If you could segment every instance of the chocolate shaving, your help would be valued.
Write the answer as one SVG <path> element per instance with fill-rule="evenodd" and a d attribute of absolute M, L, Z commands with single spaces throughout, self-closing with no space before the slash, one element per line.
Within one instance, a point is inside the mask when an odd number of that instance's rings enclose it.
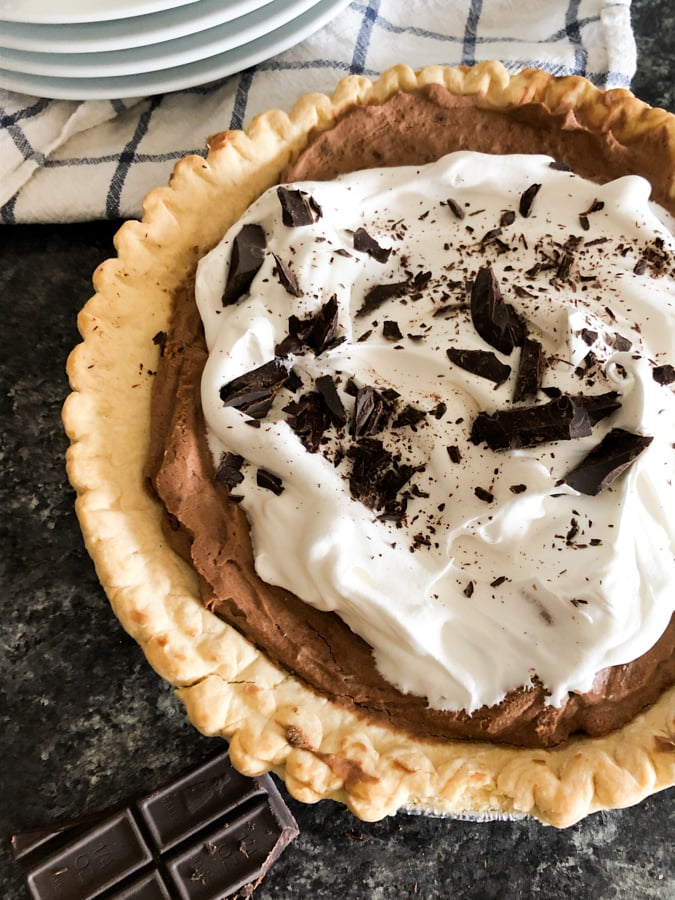
<path fill-rule="evenodd" d="M 313 197 L 305 192 L 298 189 L 290 189 L 280 185 L 277 189 L 277 195 L 281 204 L 283 224 L 288 227 L 299 227 L 312 224 L 322 217 L 321 207 Z"/>
<path fill-rule="evenodd" d="M 385 248 L 379 245 L 375 239 L 361 226 L 354 232 L 353 239 L 353 245 L 355 250 L 366 253 L 380 263 L 386 263 L 391 253 L 391 248 Z"/>
<path fill-rule="evenodd" d="M 347 415 L 342 402 L 339 396 L 333 377 L 328 374 L 318 377 L 315 382 L 317 390 L 324 402 L 333 424 L 339 427 L 345 424 L 347 419 Z"/>
<path fill-rule="evenodd" d="M 534 183 L 524 191 L 520 198 L 519 205 L 519 211 L 521 216 L 528 217 L 531 213 L 534 200 L 541 187 L 541 184 Z"/>
<path fill-rule="evenodd" d="M 465 218 L 465 213 L 461 206 L 460 206 L 458 202 L 451 198 L 449 198 L 445 201 L 453 214 L 457 219 L 462 220 Z"/>
<path fill-rule="evenodd" d="M 264 230 L 259 224 L 250 223 L 243 226 L 233 241 L 229 267 L 225 287 L 222 298 L 222 306 L 232 305 L 248 292 L 253 279 L 261 267 L 264 260 L 266 244 L 266 238 Z"/>
<path fill-rule="evenodd" d="M 259 468 L 256 473 L 256 481 L 259 486 L 272 492 L 277 495 L 279 495 L 283 492 L 284 488 L 281 478 L 266 470 L 261 468 Z"/>
<path fill-rule="evenodd" d="M 288 378 L 288 371 L 281 361 L 276 358 L 236 378 L 224 385 L 220 389 L 220 398 L 225 406 L 231 406 L 249 415 L 254 419 L 261 419 L 267 414 L 276 395 Z"/>
<path fill-rule="evenodd" d="M 620 428 L 615 428 L 610 431 L 597 446 L 593 448 L 581 462 L 565 476 L 565 482 L 581 493 L 594 496 L 614 482 L 634 461 L 652 441 L 652 437 L 632 433 Z"/>
<path fill-rule="evenodd" d="M 473 323 L 479 335 L 494 348 L 507 355 L 511 353 L 514 346 L 521 346 L 525 338 L 525 334 L 523 324 L 512 306 L 504 302 L 495 276 L 491 267 L 487 266 L 479 269 L 471 289 L 471 314 Z"/>
<path fill-rule="evenodd" d="M 509 376 L 511 372 L 511 367 L 501 362 L 492 351 L 476 350 L 465 350 L 457 348 L 448 348 L 446 352 L 451 362 L 471 373 L 491 381 L 498 385 L 503 383 Z"/>
<path fill-rule="evenodd" d="M 541 385 L 545 360 L 541 343 L 528 337 L 523 343 L 516 380 L 514 388 L 513 400 L 517 402 L 535 397 Z"/>
<path fill-rule="evenodd" d="M 245 461 L 242 456 L 229 452 L 225 452 L 222 456 L 214 477 L 215 482 L 224 484 L 230 489 L 242 482 L 244 477 L 241 471 L 241 467 Z"/>
<path fill-rule="evenodd" d="M 399 298 L 403 296 L 407 293 L 409 286 L 409 282 L 397 282 L 399 283 L 380 284 L 373 287 L 366 293 L 363 303 L 356 313 L 356 318 L 360 318 L 365 316 L 374 311 L 387 301 L 394 298 Z"/>
<path fill-rule="evenodd" d="M 563 396 L 548 403 L 497 411 L 491 414 L 480 412 L 473 423 L 470 438 L 475 445 L 484 442 L 495 451 L 536 446 L 546 442 L 575 439 L 591 434 L 591 421 L 588 413 L 582 405 L 568 396 Z"/>
<path fill-rule="evenodd" d="M 302 296 L 302 291 L 299 289 L 296 278 L 289 265 L 283 261 L 274 253 L 276 265 L 274 271 L 277 275 L 281 284 L 288 293 L 296 297 Z"/>
<path fill-rule="evenodd" d="M 675 382 L 675 367 L 669 364 L 664 364 L 653 368 L 652 375 L 655 381 L 662 386 L 666 386 Z"/>

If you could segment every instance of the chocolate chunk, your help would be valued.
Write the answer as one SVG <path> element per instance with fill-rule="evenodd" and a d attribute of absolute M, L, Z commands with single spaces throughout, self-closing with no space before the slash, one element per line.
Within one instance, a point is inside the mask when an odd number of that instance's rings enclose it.
<path fill-rule="evenodd" d="M 406 427 L 410 427 L 414 430 L 419 423 L 426 418 L 427 413 L 423 410 L 417 409 L 410 405 L 406 405 L 392 423 L 392 428 Z"/>
<path fill-rule="evenodd" d="M 653 368 L 652 373 L 654 380 L 661 385 L 668 385 L 675 382 L 675 367 L 669 364 L 664 364 Z"/>
<path fill-rule="evenodd" d="M 565 476 L 565 482 L 582 494 L 595 495 L 615 481 L 649 445 L 653 441 L 652 437 L 632 433 L 620 428 L 615 428 L 610 431 L 597 446 L 593 448 L 576 467 Z"/>
<path fill-rule="evenodd" d="M 588 413 L 591 425 L 594 425 L 602 419 L 606 417 L 616 410 L 621 406 L 618 392 L 611 391 L 599 395 L 577 396 L 573 398 L 575 403 L 583 406 Z"/>
<path fill-rule="evenodd" d="M 500 226 L 505 227 L 509 226 L 513 224 L 516 218 L 516 213 L 512 210 L 505 210 L 502 214 L 500 218 Z"/>
<path fill-rule="evenodd" d="M 385 509 L 386 514 L 385 518 L 401 518 L 405 511 L 405 502 L 397 499 L 397 495 L 417 469 L 410 465 L 401 463 L 399 459 L 385 449 L 381 441 L 371 438 L 364 438 L 351 446 L 347 455 L 352 461 L 352 468 L 349 479 L 350 491 L 353 497 L 367 507 L 376 510 Z"/>
<path fill-rule="evenodd" d="M 474 493 L 477 497 L 485 502 L 490 503 L 494 502 L 494 494 L 490 491 L 477 485 L 474 489 Z"/>
<path fill-rule="evenodd" d="M 361 227 L 354 232 L 353 239 L 353 245 L 355 250 L 366 253 L 380 263 L 386 263 L 391 253 L 391 248 L 382 248 L 377 242 L 365 229 Z"/>
<path fill-rule="evenodd" d="M 573 439 L 591 434 L 591 421 L 588 413 L 582 405 L 568 396 L 563 396 L 544 404 L 500 410 L 490 414 L 481 411 L 473 422 L 470 438 L 475 445 L 484 442 L 493 450 L 517 449 L 523 447 L 531 447 L 547 442 Z"/>
<path fill-rule="evenodd" d="M 580 335 L 583 341 L 589 346 L 591 346 L 597 340 L 598 336 L 598 332 L 594 330 L 586 328 L 581 328 Z"/>
<path fill-rule="evenodd" d="M 282 479 L 265 469 L 259 468 L 256 473 L 256 481 L 257 485 L 272 492 L 277 495 L 280 495 L 284 489 Z"/>
<path fill-rule="evenodd" d="M 255 419 L 261 419 L 266 415 L 270 408 L 276 395 L 288 378 L 288 372 L 282 361 L 276 358 L 236 378 L 224 385 L 220 389 L 220 398 L 225 406 L 231 406 L 240 410 Z"/>
<path fill-rule="evenodd" d="M 498 385 L 503 383 L 509 376 L 511 372 L 511 367 L 501 362 L 492 351 L 476 350 L 465 350 L 457 348 L 447 348 L 447 354 L 450 361 L 473 374 L 487 379 Z"/>
<path fill-rule="evenodd" d="M 514 390 L 513 399 L 516 402 L 535 397 L 541 385 L 545 362 L 542 345 L 534 339 L 528 338 L 523 343 Z"/>
<path fill-rule="evenodd" d="M 163 356 L 164 355 L 164 351 L 168 337 L 167 331 L 159 331 L 153 336 L 152 341 L 154 345 L 159 346 L 160 350 L 160 355 Z"/>
<path fill-rule="evenodd" d="M 250 778 L 241 775 L 230 765 L 229 754 L 223 752 L 181 775 L 159 790 L 129 803 L 123 808 L 11 839 L 15 857 L 23 865 L 29 894 L 37 900 L 60 897 L 77 900 L 101 896 L 108 898 L 147 898 L 151 900 L 174 897 L 216 900 L 244 891 L 249 896 L 299 830 L 270 776 Z"/>
<path fill-rule="evenodd" d="M 297 400 L 283 408 L 288 415 L 287 423 L 300 439 L 307 450 L 312 453 L 316 452 L 320 445 L 321 439 L 331 423 L 331 417 L 325 402 L 317 390 L 305 394 Z"/>
<path fill-rule="evenodd" d="M 519 211 L 521 216 L 528 217 L 531 213 L 534 200 L 542 185 L 534 183 L 524 191 L 519 200 Z"/>
<path fill-rule="evenodd" d="M 358 389 L 355 401 L 351 430 L 352 435 L 356 437 L 375 434 L 383 429 L 389 417 L 391 409 L 391 403 L 379 392 L 369 386 L 364 386 Z"/>
<path fill-rule="evenodd" d="M 258 224 L 250 223 L 243 226 L 233 241 L 229 267 L 226 283 L 222 299 L 222 305 L 227 306 L 233 304 L 249 291 L 253 279 L 261 267 L 264 260 L 266 241 L 264 229 Z"/>
<path fill-rule="evenodd" d="M 614 348 L 618 351 L 622 351 L 624 352 L 629 351 L 632 347 L 632 341 L 615 331 L 612 337 L 612 344 Z"/>
<path fill-rule="evenodd" d="M 314 351 L 317 356 L 337 345 L 341 340 L 337 338 L 338 322 L 338 306 L 337 299 L 334 294 L 320 309 L 313 319 L 310 327 L 305 338 L 305 343 Z"/>
<path fill-rule="evenodd" d="M 345 424 L 347 419 L 347 415 L 342 402 L 339 396 L 334 380 L 331 375 L 327 374 L 316 379 L 316 387 L 325 404 L 333 424 L 339 427 Z"/>
<path fill-rule="evenodd" d="M 557 171 L 568 172 L 572 171 L 570 166 L 568 164 L 558 161 L 553 161 L 549 163 L 549 168 Z"/>
<path fill-rule="evenodd" d="M 337 299 L 334 294 L 329 300 L 324 303 L 317 313 L 304 320 L 300 320 L 297 316 L 289 316 L 289 335 L 275 347 L 275 351 L 278 356 L 285 357 L 292 353 L 299 353 L 305 345 L 313 350 L 317 356 L 340 343 L 342 339 L 337 338 L 338 322 L 338 306 Z"/>
<path fill-rule="evenodd" d="M 296 278 L 289 265 L 281 260 L 278 255 L 274 254 L 276 265 L 274 271 L 282 285 L 289 294 L 296 297 L 302 296 L 302 292 L 298 286 Z"/>
<path fill-rule="evenodd" d="M 298 189 L 290 189 L 280 185 L 277 189 L 277 195 L 281 204 L 283 224 L 288 227 L 300 227 L 312 224 L 322 217 L 321 207 L 313 197 L 305 192 Z"/>
<path fill-rule="evenodd" d="M 385 320 L 383 324 L 382 332 L 385 339 L 393 342 L 398 341 L 403 339 L 403 335 L 401 332 L 397 322 L 392 320 Z"/>
<path fill-rule="evenodd" d="M 243 481 L 244 476 L 240 471 L 245 459 L 241 456 L 230 452 L 226 452 L 222 456 L 214 478 L 216 482 L 224 484 L 231 489 Z"/>
<path fill-rule="evenodd" d="M 461 460 L 461 453 L 459 449 L 456 445 L 451 445 L 446 448 L 448 453 L 449 457 L 453 463 L 459 463 Z"/>
<path fill-rule="evenodd" d="M 491 267 L 487 266 L 479 269 L 471 289 L 471 315 L 474 326 L 479 335 L 494 348 L 507 355 L 511 353 L 513 347 L 522 345 L 525 335 L 523 324 L 512 306 L 504 302 L 495 276 Z"/>

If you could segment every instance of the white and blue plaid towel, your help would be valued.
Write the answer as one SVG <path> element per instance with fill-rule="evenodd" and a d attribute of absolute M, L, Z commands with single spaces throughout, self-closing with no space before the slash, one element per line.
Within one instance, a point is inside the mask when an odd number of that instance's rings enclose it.
<path fill-rule="evenodd" d="M 0 90 L 0 221 L 7 223 L 65 222 L 139 217 L 142 198 L 152 187 L 165 183 L 176 160 L 187 153 L 203 153 L 208 135 L 247 124 L 256 113 L 271 107 L 289 108 L 300 94 L 315 90 L 331 92 L 338 80 L 349 72 L 375 77 L 390 65 L 403 62 L 417 68 L 429 63 L 468 64 L 485 59 L 501 59 L 512 72 L 533 64 L 556 74 L 582 74 L 601 87 L 628 87 L 635 71 L 636 53 L 630 18 L 630 0 L 354 0 L 324 28 L 295 47 L 244 72 L 198 88 L 133 100 L 85 101 L 48 100 Z"/>

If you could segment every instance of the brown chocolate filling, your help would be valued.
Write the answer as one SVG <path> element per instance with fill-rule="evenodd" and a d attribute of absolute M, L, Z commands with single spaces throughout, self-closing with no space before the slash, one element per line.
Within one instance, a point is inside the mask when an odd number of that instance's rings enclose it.
<path fill-rule="evenodd" d="M 204 605 L 239 630 L 271 658 L 321 694 L 371 720 L 428 738 L 484 739 L 526 746 L 551 747 L 580 731 L 596 737 L 621 726 L 658 698 L 665 687 L 675 682 L 675 616 L 657 644 L 639 660 L 598 672 L 592 692 L 570 695 L 561 708 L 547 706 L 545 691 L 537 683 L 510 693 L 500 704 L 473 713 L 430 710 L 424 698 L 401 694 L 377 673 L 369 645 L 353 634 L 336 615 L 316 610 L 285 590 L 265 584 L 256 574 L 245 512 L 231 499 L 225 480 L 217 480 L 207 444 L 198 389 L 207 351 L 190 284 L 176 294 L 172 331 L 164 344 L 153 400 L 151 447 L 147 467 L 148 481 L 167 509 L 167 532 L 173 547 L 199 572 Z M 529 152 L 547 153 L 587 177 L 601 182 L 640 168 L 641 159 L 615 141 L 609 132 L 592 133 L 581 128 L 570 111 L 556 117 L 542 107 L 530 105 L 505 113 L 476 107 L 473 102 L 435 86 L 412 93 L 397 94 L 381 106 L 351 107 L 332 129 L 313 135 L 308 147 L 281 180 L 327 179 L 363 167 L 426 163 L 456 149 L 472 149 L 490 153 Z M 657 200 L 662 187 L 654 185 Z"/>

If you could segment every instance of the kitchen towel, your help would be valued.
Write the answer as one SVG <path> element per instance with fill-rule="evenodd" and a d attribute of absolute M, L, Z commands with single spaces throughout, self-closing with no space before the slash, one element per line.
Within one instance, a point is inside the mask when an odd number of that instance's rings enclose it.
<path fill-rule="evenodd" d="M 208 136 L 224 129 L 246 127 L 256 113 L 275 107 L 289 110 L 299 95 L 311 91 L 331 92 L 340 78 L 351 72 L 374 78 L 391 65 L 403 62 L 415 68 L 431 63 L 454 65 L 499 58 L 512 73 L 533 65 L 558 75 L 582 74 L 602 88 L 629 87 L 637 63 L 630 17 L 630 0 L 354 0 L 341 6 L 329 24 L 291 49 L 242 72 L 205 85 L 150 97 L 86 101 L 50 100 L 0 89 L 0 221 L 6 224 L 67 222 L 140 217 L 143 196 L 154 187 L 166 183 L 176 160 L 189 153 L 204 154 Z"/>

